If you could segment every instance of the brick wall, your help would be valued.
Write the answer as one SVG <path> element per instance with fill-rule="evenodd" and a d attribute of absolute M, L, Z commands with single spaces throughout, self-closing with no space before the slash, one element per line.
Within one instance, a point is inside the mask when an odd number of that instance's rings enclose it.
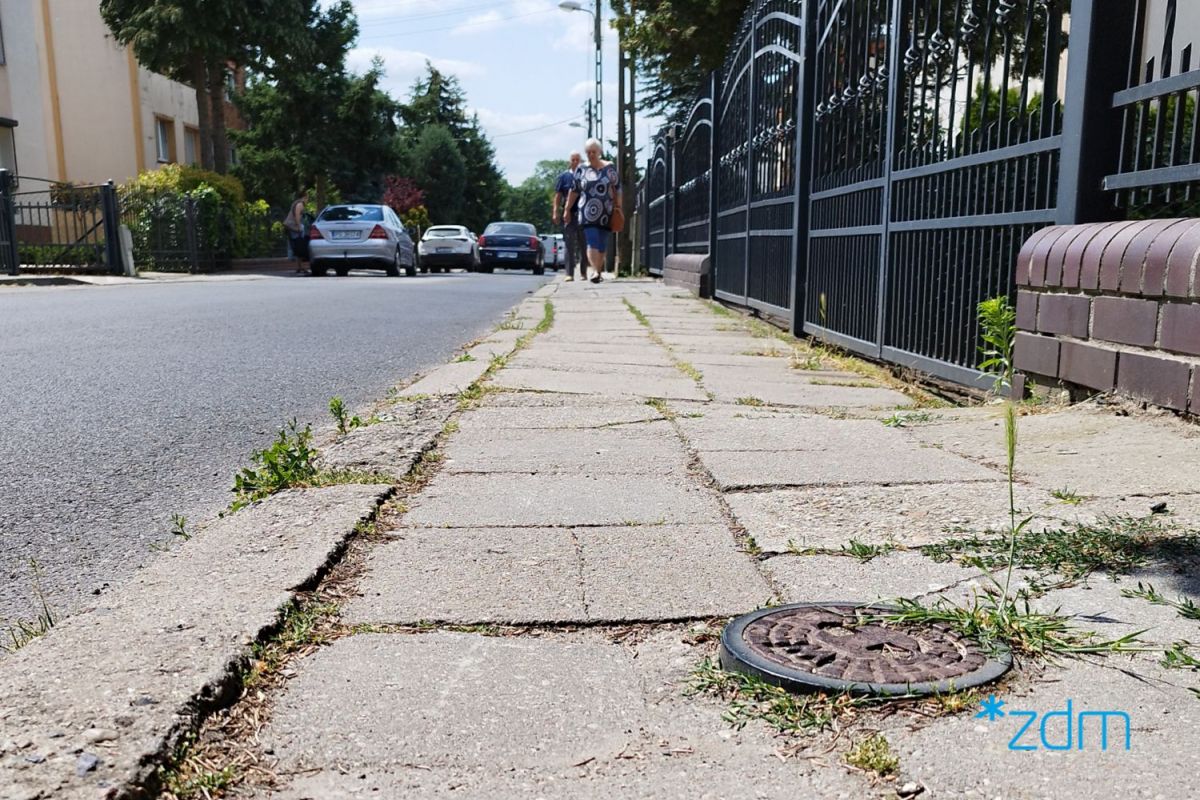
<path fill-rule="evenodd" d="M 1200 219 L 1169 219 L 1051 227 L 1038 231 L 1025 244 L 1017 261 L 1017 315 L 1016 368 L 1034 383 L 1066 386 L 1072 390 L 1116 393 L 1177 411 L 1200 414 L 1200 240 Z"/>

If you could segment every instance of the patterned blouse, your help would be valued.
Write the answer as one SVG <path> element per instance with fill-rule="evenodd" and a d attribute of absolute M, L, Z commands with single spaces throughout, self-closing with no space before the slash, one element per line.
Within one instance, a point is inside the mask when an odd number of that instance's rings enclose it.
<path fill-rule="evenodd" d="M 583 227 L 599 228 L 610 231 L 616 194 L 620 189 L 620 180 L 617 168 L 613 164 L 609 163 L 597 169 L 585 163 L 575 171 L 574 188 L 579 195 L 578 206 L 579 224 Z"/>

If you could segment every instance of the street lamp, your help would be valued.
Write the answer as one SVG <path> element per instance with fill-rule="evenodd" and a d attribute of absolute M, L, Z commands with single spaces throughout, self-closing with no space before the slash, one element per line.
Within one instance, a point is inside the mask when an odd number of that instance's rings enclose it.
<path fill-rule="evenodd" d="M 595 10 L 585 9 L 579 0 L 562 0 L 559 4 L 559 8 L 571 12 L 580 11 L 591 14 L 594 19 L 595 67 L 595 129 L 594 136 L 603 143 L 602 114 L 603 72 L 602 57 L 601 0 L 595 0 Z"/>

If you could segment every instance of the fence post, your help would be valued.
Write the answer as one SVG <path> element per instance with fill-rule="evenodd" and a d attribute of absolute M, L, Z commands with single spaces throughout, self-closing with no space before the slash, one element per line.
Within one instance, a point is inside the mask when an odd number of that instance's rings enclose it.
<path fill-rule="evenodd" d="M 754 174 L 756 105 L 757 58 L 757 29 L 759 0 L 753 0 L 751 15 L 748 78 L 748 95 L 746 120 L 745 223 L 743 231 L 744 241 L 742 303 L 748 304 L 751 268 L 752 244 L 751 232 L 753 221 L 752 204 L 754 195 L 755 181 Z"/>
<path fill-rule="evenodd" d="M 105 257 L 109 272 L 116 274 L 124 273 L 121 241 L 120 240 L 120 207 L 114 182 L 110 180 L 100 187 L 101 197 L 101 208 L 105 241 Z"/>
<path fill-rule="evenodd" d="M 679 137 L 680 129 L 678 125 L 672 125 L 669 129 L 667 140 L 667 163 L 669 194 L 669 209 L 666 223 L 667 229 L 670 233 L 669 246 L 664 251 L 664 258 L 663 267 L 665 272 L 665 265 L 666 257 L 675 252 L 678 235 L 678 193 L 676 159 L 676 143 Z"/>
<path fill-rule="evenodd" d="M 0 255 L 0 264 L 7 264 L 7 272 L 11 275 L 18 275 L 20 263 L 15 226 L 15 202 L 13 196 L 13 176 L 8 170 L 0 169 L 0 246 L 4 247 Z"/>
<path fill-rule="evenodd" d="M 812 63 L 815 46 L 816 3 L 808 0 L 802 4 L 800 55 L 796 119 L 794 219 L 793 228 L 795 237 L 791 278 L 792 320 L 791 334 L 800 337 L 803 333 L 807 281 L 810 183 L 812 156 L 811 146 L 814 115 L 815 73 Z"/>
<path fill-rule="evenodd" d="M 719 193 L 718 187 L 720 170 L 718 165 L 719 143 L 719 121 L 718 110 L 720 106 L 720 85 L 719 72 L 714 69 L 710 75 L 709 89 L 711 102 L 710 107 L 710 136 L 709 171 L 710 179 L 708 203 L 709 219 L 709 297 L 715 296 L 715 288 L 717 284 L 718 207 Z"/>
<path fill-rule="evenodd" d="M 1123 126 L 1121 112 L 1113 109 L 1113 94 L 1131 85 L 1131 62 L 1139 3 L 1131 3 L 1126 0 L 1073 0 L 1071 7 L 1071 28 L 1065 92 L 1056 220 L 1059 225 L 1115 219 L 1119 213 L 1103 190 L 1102 180 L 1119 165 Z"/>
<path fill-rule="evenodd" d="M 185 201 L 185 216 L 187 245 L 188 249 L 189 272 L 194 274 L 199 272 L 198 234 L 197 227 L 197 211 L 194 199 L 188 197 Z"/>

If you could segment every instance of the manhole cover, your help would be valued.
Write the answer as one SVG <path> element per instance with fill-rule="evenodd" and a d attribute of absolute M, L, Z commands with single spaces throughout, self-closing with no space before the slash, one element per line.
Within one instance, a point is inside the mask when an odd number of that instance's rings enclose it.
<path fill-rule="evenodd" d="M 976 643 L 945 626 L 933 625 L 894 627 L 860 621 L 862 617 L 896 610 L 890 607 L 843 602 L 793 604 L 759 610 L 735 619 L 722 631 L 720 661 L 723 668 L 754 675 L 783 688 L 805 690 L 822 689 L 863 694 L 930 694 L 964 689 L 998 679 L 1012 665 L 1009 652 L 989 656 Z"/>

